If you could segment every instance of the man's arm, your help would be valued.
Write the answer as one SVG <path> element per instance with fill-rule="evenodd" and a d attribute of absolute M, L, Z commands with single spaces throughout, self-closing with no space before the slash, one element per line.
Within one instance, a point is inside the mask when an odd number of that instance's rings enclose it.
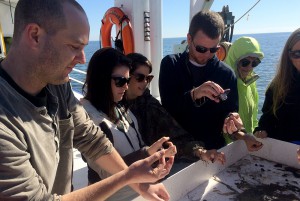
<path fill-rule="evenodd" d="M 247 147 L 248 151 L 256 151 L 262 148 L 263 144 L 261 142 L 257 141 L 253 135 L 247 134 L 243 126 L 243 123 L 238 113 L 232 113 L 225 119 L 223 129 L 224 134 L 225 133 L 227 133 L 232 136 L 233 139 L 244 140 L 245 143 Z"/>
<path fill-rule="evenodd" d="M 236 139 L 244 140 L 245 143 L 247 147 L 248 151 L 252 152 L 253 151 L 257 151 L 263 147 L 263 144 L 255 139 L 255 138 L 251 133 L 251 135 L 241 131 L 240 131 L 233 133 L 233 134 Z"/>
<path fill-rule="evenodd" d="M 137 189 L 142 195 L 142 191 L 139 189 L 141 184 L 136 183 L 154 182 L 165 177 L 169 172 L 172 165 L 164 163 L 164 151 L 158 152 L 147 158 L 138 161 L 134 163 L 127 168 L 125 164 L 115 150 L 111 154 L 105 155 L 96 160 L 95 165 L 101 161 L 101 165 L 99 165 L 103 167 L 112 169 L 112 171 L 117 171 L 122 168 L 124 169 L 107 178 L 100 181 L 94 184 L 78 190 L 63 196 L 61 198 L 62 201 L 74 201 L 97 200 L 104 200 L 121 188 L 127 185 L 131 184 L 133 188 Z M 151 197 L 151 200 L 169 200 L 169 195 L 162 194 Z M 157 167 L 153 168 L 152 164 L 159 159 L 159 163 Z M 162 198 L 156 197 L 158 196 L 162 196 Z M 158 186 L 162 187 L 160 183 Z"/>
<path fill-rule="evenodd" d="M 91 168 L 98 172 L 102 169 L 110 173 L 110 174 L 114 174 L 119 172 L 127 168 L 127 166 L 121 157 L 115 149 L 109 154 L 107 154 L 100 157 L 94 161 L 92 161 L 88 159 L 88 162 Z M 167 191 L 163 185 L 159 184 L 151 184 L 153 185 L 145 184 L 131 184 L 130 186 L 138 193 L 146 199 L 153 200 L 157 200 L 158 197 L 165 198 L 162 200 L 167 200 L 169 199 L 169 195 Z M 170 161 L 170 159 L 166 162 L 165 163 L 164 158 L 161 162 L 163 167 L 166 171 L 164 176 L 166 176 L 169 172 L 173 164 L 173 156 Z"/>

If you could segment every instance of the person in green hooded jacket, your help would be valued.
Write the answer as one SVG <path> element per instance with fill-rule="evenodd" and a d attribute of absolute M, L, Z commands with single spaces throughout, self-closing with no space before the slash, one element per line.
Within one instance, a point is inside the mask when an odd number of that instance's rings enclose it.
<path fill-rule="evenodd" d="M 260 77 L 253 71 L 260 63 L 264 56 L 264 55 L 260 48 L 260 45 L 256 39 L 251 37 L 241 37 L 234 42 L 231 46 L 224 62 L 229 65 L 234 71 L 236 75 L 237 79 L 237 84 L 239 100 L 239 114 L 244 124 L 245 129 L 247 133 L 252 133 L 254 129 L 258 124 L 257 113 L 258 115 L 258 102 L 259 98 L 257 89 L 256 84 L 256 80 Z M 226 139 L 229 144 L 230 140 Z"/>

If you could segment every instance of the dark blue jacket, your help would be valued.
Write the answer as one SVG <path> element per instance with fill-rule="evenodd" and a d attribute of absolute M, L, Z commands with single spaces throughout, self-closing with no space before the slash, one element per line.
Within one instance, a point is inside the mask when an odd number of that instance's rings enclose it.
<path fill-rule="evenodd" d="M 225 145 L 224 136 L 223 138 L 222 130 L 225 117 L 231 112 L 236 112 L 238 109 L 238 100 L 237 81 L 234 73 L 226 64 L 222 62 L 215 56 L 203 67 L 197 67 L 190 63 L 188 59 L 188 53 L 185 52 L 181 54 L 169 55 L 164 58 L 161 63 L 159 79 L 159 87 L 162 104 L 166 109 L 179 123 L 186 130 L 193 135 L 196 140 L 203 141 L 207 149 L 216 148 L 220 148 Z M 226 101 L 218 103 L 207 99 L 205 103 L 199 107 L 196 107 L 191 97 L 190 92 L 194 87 L 197 87 L 207 81 L 212 81 L 220 85 L 224 89 L 229 89 L 231 90 Z"/>

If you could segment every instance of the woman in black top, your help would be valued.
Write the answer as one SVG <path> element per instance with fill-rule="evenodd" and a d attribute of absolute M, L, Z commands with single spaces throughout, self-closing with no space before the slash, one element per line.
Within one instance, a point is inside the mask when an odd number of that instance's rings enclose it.
<path fill-rule="evenodd" d="M 296 29 L 291 35 L 287 41 L 283 50 L 278 67 L 277 73 L 271 83 L 267 90 L 265 99 L 262 111 L 263 113 L 259 121 L 259 124 L 254 133 L 258 137 L 271 137 L 280 140 L 300 144 L 300 126 L 299 122 L 300 114 L 300 47 L 300 29 Z"/>

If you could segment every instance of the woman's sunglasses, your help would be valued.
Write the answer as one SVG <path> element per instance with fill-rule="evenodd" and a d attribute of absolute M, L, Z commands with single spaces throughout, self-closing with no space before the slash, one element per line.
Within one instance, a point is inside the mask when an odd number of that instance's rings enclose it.
<path fill-rule="evenodd" d="M 205 52 L 210 51 L 210 53 L 216 53 L 220 47 L 219 46 L 212 48 L 207 48 L 203 46 L 197 45 L 196 46 L 192 40 L 192 42 L 197 52 L 202 53 L 207 53 Z"/>
<path fill-rule="evenodd" d="M 147 76 L 143 74 L 139 73 L 134 73 L 133 75 L 137 82 L 144 82 L 146 80 L 147 83 L 150 83 L 154 77 L 153 75 L 147 75 Z"/>
<path fill-rule="evenodd" d="M 115 76 L 116 77 L 111 77 L 111 79 L 113 79 L 115 83 L 115 86 L 118 87 L 123 87 L 124 85 L 129 83 L 130 79 L 130 78 L 123 77 L 119 77 Z"/>
<path fill-rule="evenodd" d="M 293 50 L 295 51 L 290 50 L 289 52 L 289 56 L 294 59 L 299 59 L 300 57 L 300 50 Z"/>
<path fill-rule="evenodd" d="M 243 59 L 241 59 L 240 62 L 239 62 L 242 67 L 247 67 L 251 62 L 251 65 L 253 68 L 258 66 L 258 65 L 262 62 L 258 59 L 251 61 L 245 58 Z"/>

